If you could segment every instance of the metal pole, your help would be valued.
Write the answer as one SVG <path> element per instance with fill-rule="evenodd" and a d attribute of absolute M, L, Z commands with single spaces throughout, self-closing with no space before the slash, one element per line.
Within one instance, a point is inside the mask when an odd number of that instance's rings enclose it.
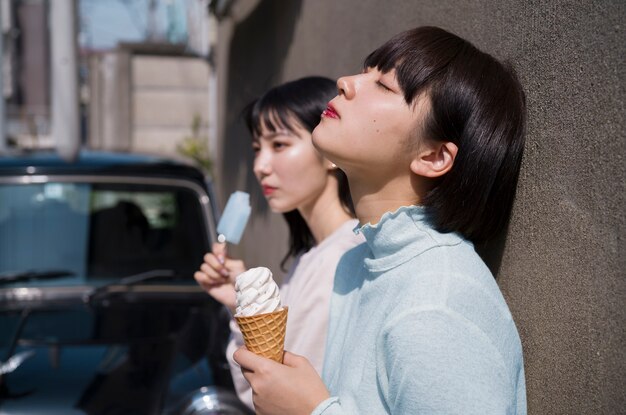
<path fill-rule="evenodd" d="M 205 38 L 208 43 L 206 50 L 209 60 L 208 101 L 208 141 L 209 152 L 214 162 L 213 174 L 217 173 L 216 163 L 218 162 L 218 119 L 219 115 L 218 110 L 218 88 L 217 65 L 217 35 L 218 31 L 216 18 L 208 13 L 208 7 L 204 9 L 207 14 L 205 24 L 207 31 Z"/>
<path fill-rule="evenodd" d="M 146 36 L 149 42 L 156 42 L 159 36 L 158 29 L 157 14 L 158 8 L 157 10 L 158 5 L 156 0 L 148 0 L 147 23 L 147 31 Z"/>
<path fill-rule="evenodd" d="M 51 109 L 52 115 L 52 131 L 59 155 L 67 161 L 75 160 L 80 147 L 79 111 L 78 88 L 77 42 L 76 29 L 76 5 L 75 0 L 56 0 L 50 3 L 50 16 L 52 91 Z"/>
<path fill-rule="evenodd" d="M 7 150 L 6 123 L 6 113 L 4 91 L 4 71 L 5 67 L 4 52 L 4 27 L 3 12 L 4 4 L 0 4 L 0 154 L 4 154 Z M 0 0 L 0 2 L 4 2 Z"/>

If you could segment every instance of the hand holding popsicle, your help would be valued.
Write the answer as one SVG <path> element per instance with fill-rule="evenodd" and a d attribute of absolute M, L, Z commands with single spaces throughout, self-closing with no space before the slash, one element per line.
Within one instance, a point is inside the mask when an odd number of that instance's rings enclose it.
<path fill-rule="evenodd" d="M 236 276 L 246 271 L 246 267 L 243 261 L 229 258 L 225 254 L 225 244 L 214 243 L 212 252 L 208 253 L 204 256 L 204 261 L 199 270 L 195 272 L 194 277 L 199 285 L 210 295 L 215 299 L 224 305 L 234 314 L 236 305 L 234 285 Z M 218 256 L 223 255 L 223 262 L 219 261 Z"/>
<path fill-rule="evenodd" d="M 238 244 L 250 214 L 249 194 L 237 191 L 231 195 L 227 203 L 217 228 L 219 234 L 217 243 L 213 243 L 212 252 L 206 254 L 199 270 L 193 275 L 197 282 L 208 294 L 227 307 L 234 313 L 235 309 L 235 293 L 234 288 L 235 278 L 247 269 L 242 260 L 232 259 L 227 256 L 226 242 Z"/>

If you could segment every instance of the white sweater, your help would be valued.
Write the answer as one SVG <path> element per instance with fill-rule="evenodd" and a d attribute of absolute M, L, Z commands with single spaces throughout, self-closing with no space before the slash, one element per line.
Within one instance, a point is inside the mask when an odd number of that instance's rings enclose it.
<path fill-rule="evenodd" d="M 289 307 L 285 346 L 285 350 L 306 357 L 321 375 L 323 365 L 330 303 L 335 271 L 339 260 L 346 251 L 362 243 L 364 239 L 361 235 L 357 235 L 352 231 L 358 224 L 357 219 L 346 222 L 319 244 L 297 258 L 280 288 L 282 304 Z M 227 348 L 227 356 L 230 366 L 234 384 L 239 397 L 248 407 L 253 408 L 251 388 L 243 376 L 240 367 L 232 358 L 233 352 L 244 344 L 242 335 L 234 319 L 230 323 L 232 335 Z"/>

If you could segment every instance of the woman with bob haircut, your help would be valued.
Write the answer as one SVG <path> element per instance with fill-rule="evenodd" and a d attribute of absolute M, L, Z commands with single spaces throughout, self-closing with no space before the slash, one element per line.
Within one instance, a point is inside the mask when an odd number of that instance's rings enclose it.
<path fill-rule="evenodd" d="M 289 306 L 289 312 L 285 342 L 287 348 L 306 357 L 321 374 L 325 347 L 330 299 L 336 267 L 341 255 L 364 240 L 352 232 L 356 224 L 346 176 L 337 166 L 322 157 L 312 144 L 311 133 L 319 121 L 319 115 L 336 93 L 335 81 L 321 77 L 305 77 L 273 88 L 251 103 L 244 111 L 246 123 L 253 137 L 252 146 L 255 154 L 253 169 L 269 205 L 273 211 L 282 213 L 289 227 L 290 240 L 289 249 L 281 264 L 283 268 L 289 258 L 295 259 L 280 289 L 282 303 Z M 226 257 L 223 244 L 215 244 L 211 253 L 206 254 L 201 268 L 194 276 L 198 283 L 211 295 L 234 313 L 236 304 L 234 286 L 235 277 L 247 269 L 243 261 Z M 232 335 L 226 350 L 236 391 L 241 400 L 252 408 L 252 392 L 239 367 L 232 359 L 233 352 L 245 343 L 234 319 L 230 324 Z"/>
<path fill-rule="evenodd" d="M 330 320 L 322 382 L 305 358 L 286 352 L 283 366 L 240 348 L 234 356 L 252 387 L 257 414 L 526 414 L 526 399 L 522 346 L 512 316 L 492 274 L 474 250 L 473 242 L 487 240 L 504 230 L 512 207 L 523 152 L 526 109 L 524 92 L 513 70 L 456 35 L 436 27 L 420 27 L 397 35 L 365 58 L 363 73 L 338 79 L 339 94 L 328 105 L 312 138 L 318 150 L 347 173 L 360 229 L 367 241 L 346 253 L 338 264 L 331 302 Z"/>

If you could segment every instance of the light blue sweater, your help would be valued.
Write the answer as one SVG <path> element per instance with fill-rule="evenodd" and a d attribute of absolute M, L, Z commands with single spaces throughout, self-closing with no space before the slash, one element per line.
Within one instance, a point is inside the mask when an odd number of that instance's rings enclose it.
<path fill-rule="evenodd" d="M 526 396 L 521 342 L 510 312 L 492 275 L 475 251 L 472 244 L 455 233 L 439 233 L 426 222 L 423 208 L 411 206 L 386 214 L 376 226 L 366 225 L 357 230 L 363 233 L 367 242 L 347 252 L 338 265 L 331 305 L 331 311 L 323 378 L 332 396 L 315 408 L 314 415 L 364 414 L 526 414 Z"/>

